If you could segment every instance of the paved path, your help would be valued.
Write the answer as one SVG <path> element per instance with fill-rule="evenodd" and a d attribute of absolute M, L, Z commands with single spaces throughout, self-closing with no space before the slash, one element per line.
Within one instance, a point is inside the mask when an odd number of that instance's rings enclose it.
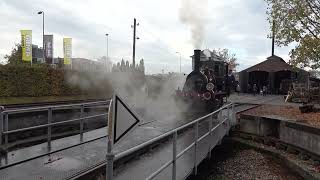
<path fill-rule="evenodd" d="M 302 104 L 298 103 L 289 103 L 284 101 L 284 96 L 280 95 L 270 95 L 264 96 L 258 95 L 254 96 L 251 94 L 241 94 L 243 93 L 239 94 L 241 95 L 233 94 L 229 97 L 228 101 L 233 102 L 239 103 L 256 104 L 262 104 L 279 105 L 294 106 L 298 106 Z"/>

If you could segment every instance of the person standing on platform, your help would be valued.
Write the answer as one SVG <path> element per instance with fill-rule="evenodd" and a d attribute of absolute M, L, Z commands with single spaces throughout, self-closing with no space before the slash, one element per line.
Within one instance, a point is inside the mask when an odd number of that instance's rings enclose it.
<path fill-rule="evenodd" d="M 266 96 L 267 92 L 267 86 L 265 84 L 263 87 L 263 96 Z"/>
<path fill-rule="evenodd" d="M 247 93 L 249 93 L 250 95 L 251 91 L 251 85 L 252 84 L 248 83 L 247 88 Z"/>
<path fill-rule="evenodd" d="M 237 90 L 238 95 L 240 95 L 240 87 L 239 82 L 236 87 L 236 92 Z"/>
<path fill-rule="evenodd" d="M 231 90 L 232 89 L 234 89 L 235 78 L 232 72 L 232 70 L 229 70 L 228 73 L 226 80 L 227 83 L 225 84 L 227 85 L 226 88 L 227 92 L 227 96 L 230 96 Z"/>
<path fill-rule="evenodd" d="M 258 89 L 256 84 L 254 84 L 253 87 L 253 94 L 255 97 L 256 94 Z"/>

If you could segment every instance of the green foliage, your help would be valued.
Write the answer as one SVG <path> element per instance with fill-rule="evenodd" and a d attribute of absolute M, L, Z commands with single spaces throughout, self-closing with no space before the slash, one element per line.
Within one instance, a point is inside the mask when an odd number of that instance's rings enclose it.
<path fill-rule="evenodd" d="M 29 67 L 7 65 L 5 66 L 0 66 L 0 96 L 8 97 L 11 96 L 50 96 L 54 95 L 58 96 L 67 95 L 76 95 L 88 93 L 81 90 L 79 86 L 69 84 L 66 79 L 65 72 L 64 70 L 57 70 L 47 67 L 41 67 L 37 66 Z M 72 73 L 77 73 L 76 71 Z"/>
<path fill-rule="evenodd" d="M 12 50 L 10 54 L 5 56 L 4 58 L 7 60 L 8 64 L 15 65 L 23 65 L 26 63 L 22 61 L 22 48 L 20 44 L 15 44 L 15 46 Z"/>
<path fill-rule="evenodd" d="M 267 11 L 269 23 L 270 23 L 272 28 L 275 32 L 275 41 L 277 45 L 282 46 L 287 46 L 292 43 L 296 44 L 296 46 L 290 53 L 291 58 L 290 63 L 296 66 L 303 67 L 309 67 L 313 69 L 317 69 L 320 68 L 320 1 L 314 0 L 265 0 L 268 4 L 268 9 Z"/>
<path fill-rule="evenodd" d="M 109 82 L 111 75 L 98 72 L 80 72 L 64 69 L 54 69 L 45 64 L 37 64 L 35 63 L 30 66 L 30 62 L 26 62 L 22 61 L 22 49 L 20 44 L 16 44 L 12 50 L 10 55 L 6 55 L 5 58 L 9 64 L 5 65 L 0 65 L 0 97 L 13 97 L 30 96 L 34 97 L 45 96 L 56 96 L 79 95 L 87 95 L 87 94 L 100 96 L 107 96 L 109 97 L 113 90 Z M 61 63 L 59 67 L 63 66 Z"/>

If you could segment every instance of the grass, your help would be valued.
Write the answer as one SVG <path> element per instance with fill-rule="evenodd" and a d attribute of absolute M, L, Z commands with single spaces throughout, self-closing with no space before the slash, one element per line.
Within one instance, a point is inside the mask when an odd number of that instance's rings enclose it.
<path fill-rule="evenodd" d="M 98 99 L 107 98 L 105 97 L 94 95 L 74 95 L 72 96 L 51 96 L 33 97 L 0 97 L 0 105 L 7 105 L 18 104 L 37 103 L 47 102 L 64 101 L 80 100 L 93 99 Z"/>

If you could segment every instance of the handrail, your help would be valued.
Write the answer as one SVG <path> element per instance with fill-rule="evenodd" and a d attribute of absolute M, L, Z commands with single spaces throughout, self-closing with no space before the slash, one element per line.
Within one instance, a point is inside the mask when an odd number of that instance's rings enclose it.
<path fill-rule="evenodd" d="M 8 134 L 20 132 L 30 130 L 41 128 L 43 128 L 53 126 L 64 124 L 72 122 L 81 121 L 79 120 L 84 120 L 92 118 L 101 117 L 99 116 L 104 116 L 108 115 L 108 113 L 105 113 L 96 115 L 90 116 L 88 116 L 81 118 L 74 119 L 62 121 L 57 122 L 53 123 L 45 124 L 34 126 L 29 127 L 25 128 L 15 129 L 13 130 L 3 131 L 3 134 Z"/>
<path fill-rule="evenodd" d="M 9 134 L 21 132 L 29 130 L 32 130 L 40 128 L 47 128 L 47 138 L 48 148 L 51 149 L 51 139 L 52 133 L 51 131 L 53 126 L 79 121 L 80 125 L 79 133 L 80 135 L 80 141 L 84 140 L 83 139 L 84 125 L 84 120 L 92 119 L 95 118 L 108 115 L 108 113 L 103 113 L 84 117 L 84 109 L 89 108 L 94 108 L 95 105 L 109 105 L 110 100 L 100 101 L 84 103 L 79 103 L 63 105 L 54 105 L 39 107 L 35 107 L 25 108 L 6 110 L 0 111 L 0 148 L 7 150 L 8 148 L 8 139 Z M 47 123 L 39 125 L 22 128 L 19 129 L 9 130 L 9 115 L 30 112 L 38 112 L 40 111 L 47 111 L 48 114 L 47 119 Z M 58 110 L 62 108 L 67 108 L 69 107 L 74 107 L 80 110 L 80 118 L 72 119 L 56 122 L 52 122 L 52 115 L 54 110 Z M 4 135 L 4 143 L 2 139 Z"/>
<path fill-rule="evenodd" d="M 91 105 L 102 104 L 106 104 L 108 105 L 110 100 L 106 100 L 108 101 L 99 101 L 95 102 L 81 103 L 70 104 L 60 105 L 53 105 L 37 107 L 23 108 L 7 110 L 2 111 L 2 113 L 9 113 L 7 114 L 20 113 L 29 112 L 42 111 L 46 110 L 50 108 L 54 110 L 56 110 L 60 108 L 71 107 L 78 107 Z"/>
<path fill-rule="evenodd" d="M 178 159 L 189 150 L 193 147 L 195 147 L 195 157 L 197 157 L 196 155 L 197 153 L 197 149 L 196 144 L 201 141 L 206 137 L 210 135 L 210 132 L 211 132 L 215 131 L 218 127 L 222 126 L 222 124 L 226 122 L 230 118 L 225 118 L 225 119 L 213 128 L 208 130 L 210 131 L 206 133 L 204 135 L 199 138 L 197 138 L 196 137 L 195 142 L 191 143 L 189 146 L 184 149 L 177 155 L 173 157 L 173 159 L 168 161 L 154 172 L 145 179 L 147 180 L 151 180 L 157 176 L 159 174 L 166 168 L 172 164 L 173 162 L 174 161 Z M 194 162 L 195 174 L 197 173 L 197 167 L 196 169 L 197 163 L 197 158 L 196 158 L 195 158 Z M 177 178 L 174 176 L 172 176 L 172 179 L 174 180 Z M 176 171 L 176 169 L 173 170 Z M 210 150 L 211 152 L 211 149 Z"/>
<path fill-rule="evenodd" d="M 234 105 L 235 104 L 231 103 L 222 107 L 215 111 L 186 124 L 176 128 L 158 136 L 147 141 L 122 152 L 115 154 L 114 160 L 116 161 L 121 159 L 144 148 L 149 146 L 165 138 L 169 138 L 171 134 L 172 136 L 173 134 L 173 141 L 175 141 L 177 137 L 177 131 L 180 131 L 184 129 L 213 115 L 218 113 L 227 108 L 228 109 L 228 111 L 231 106 L 233 111 Z M 94 171 L 104 166 L 108 163 L 107 160 L 102 160 L 102 161 L 82 171 L 72 175 L 67 178 L 68 179 L 76 179 L 81 177 L 86 174 Z M 200 139 L 197 139 L 198 142 L 202 140 L 205 136 L 211 136 L 213 131 L 217 130 L 223 124 L 227 121 L 229 120 L 230 122 L 230 117 L 224 119 L 216 125 L 217 126 L 212 127 L 212 121 L 210 121 L 209 129 L 211 130 L 209 134 L 207 133 L 199 138 Z M 179 158 L 185 153 L 193 147 L 194 147 L 195 143 L 196 142 L 193 142 L 187 147 L 178 154 L 174 155 L 177 159 Z M 167 166 L 171 164 L 173 164 L 174 160 L 170 160 L 160 167 L 157 171 L 151 174 L 154 174 L 159 171 L 159 173 L 163 170 L 162 168 Z M 210 152 L 212 148 L 213 148 L 210 144 Z M 173 143 L 173 147 L 175 147 L 174 142 Z M 175 153 L 175 150 L 173 150 L 173 153 Z M 177 179 L 173 177 L 172 179 Z M 209 156 L 210 158 L 210 153 Z M 175 167 L 174 165 L 173 168 Z"/>
<path fill-rule="evenodd" d="M 162 139 L 171 135 L 176 131 L 179 131 L 190 126 L 196 124 L 194 123 L 200 122 L 208 117 L 209 117 L 220 112 L 222 110 L 228 107 L 232 106 L 232 103 L 229 104 L 224 106 L 215 111 L 197 119 L 190 122 L 186 124 L 174 129 L 169 131 L 154 138 L 138 145 L 120 153 L 115 155 L 115 160 L 121 159 L 123 157 L 128 155 L 129 154 L 152 144 Z"/>

